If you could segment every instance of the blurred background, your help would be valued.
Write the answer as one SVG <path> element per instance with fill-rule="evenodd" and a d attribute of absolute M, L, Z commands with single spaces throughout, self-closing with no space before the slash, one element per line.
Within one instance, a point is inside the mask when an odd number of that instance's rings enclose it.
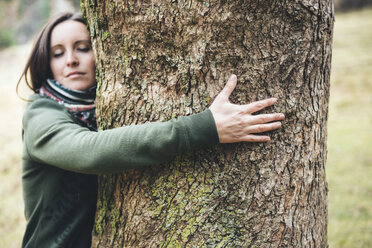
<path fill-rule="evenodd" d="M 372 0 L 335 0 L 336 18 L 334 35 L 328 131 L 328 142 L 327 179 L 329 186 L 329 196 L 328 200 L 329 210 L 328 238 L 330 247 L 360 248 L 372 247 Z M 21 185 L 21 121 L 25 103 L 17 97 L 14 89 L 28 57 L 33 39 L 46 21 L 52 16 L 60 12 L 71 11 L 79 11 L 79 0 L 0 0 L 0 161 L 0 247 L 11 248 L 20 246 L 25 226 Z M 20 88 L 21 96 L 26 97 L 30 93 L 24 85 Z"/>

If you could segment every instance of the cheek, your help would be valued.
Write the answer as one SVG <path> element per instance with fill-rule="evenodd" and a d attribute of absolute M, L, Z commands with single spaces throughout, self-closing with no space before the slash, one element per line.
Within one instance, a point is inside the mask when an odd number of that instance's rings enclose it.
<path fill-rule="evenodd" d="M 50 65 L 51 70 L 54 77 L 55 77 L 59 76 L 62 72 L 63 67 L 62 66 L 60 62 L 55 60 L 51 60 Z"/>
<path fill-rule="evenodd" d="M 95 74 L 95 62 L 93 57 L 89 59 L 88 64 L 89 67 L 93 74 Z"/>

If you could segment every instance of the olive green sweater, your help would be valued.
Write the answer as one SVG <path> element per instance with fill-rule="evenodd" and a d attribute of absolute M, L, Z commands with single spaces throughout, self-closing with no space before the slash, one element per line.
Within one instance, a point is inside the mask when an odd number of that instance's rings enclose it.
<path fill-rule="evenodd" d="M 22 247 L 50 248 L 55 247 L 90 247 L 92 230 L 96 205 L 97 183 L 97 174 L 118 172 L 130 169 L 138 169 L 159 164 L 172 159 L 177 155 L 218 143 L 218 136 L 214 120 L 209 109 L 201 113 L 168 121 L 126 127 L 96 132 L 90 130 L 77 124 L 75 120 L 63 106 L 54 101 L 35 94 L 31 98 L 32 102 L 28 104 L 23 119 L 23 173 L 22 177 L 27 225 Z"/>

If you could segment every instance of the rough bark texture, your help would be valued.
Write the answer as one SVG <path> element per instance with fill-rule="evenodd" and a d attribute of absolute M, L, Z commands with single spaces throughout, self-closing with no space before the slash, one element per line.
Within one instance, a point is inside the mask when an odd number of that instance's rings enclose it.
<path fill-rule="evenodd" d="M 131 171 L 118 175 L 100 176 L 98 202 L 93 247 L 327 247 L 327 185 L 325 175 L 327 120 L 332 33 L 334 17 L 332 0 L 240 1 L 131 1 L 127 0 L 105 1 L 83 0 L 82 9 L 87 18 L 95 52 L 99 93 L 98 100 L 98 119 L 101 130 L 126 125 L 139 124 L 149 121 L 165 121 L 177 116 L 197 113 L 208 107 L 233 72 L 238 75 L 239 83 L 231 98 L 232 102 L 241 104 L 269 97 L 277 97 L 280 101 L 267 112 L 282 112 L 287 115 L 282 129 L 270 133 L 272 141 L 266 144 L 239 144 L 219 145 L 179 157 L 167 164 L 141 171 Z"/>

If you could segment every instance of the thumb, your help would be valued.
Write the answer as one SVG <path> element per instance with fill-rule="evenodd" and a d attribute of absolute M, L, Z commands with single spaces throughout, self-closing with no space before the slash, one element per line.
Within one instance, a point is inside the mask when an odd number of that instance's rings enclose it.
<path fill-rule="evenodd" d="M 222 99 L 228 100 L 231 94 L 235 88 L 237 83 L 237 78 L 235 74 L 232 74 L 229 79 L 222 91 L 220 92 L 219 97 L 224 98 Z"/>

